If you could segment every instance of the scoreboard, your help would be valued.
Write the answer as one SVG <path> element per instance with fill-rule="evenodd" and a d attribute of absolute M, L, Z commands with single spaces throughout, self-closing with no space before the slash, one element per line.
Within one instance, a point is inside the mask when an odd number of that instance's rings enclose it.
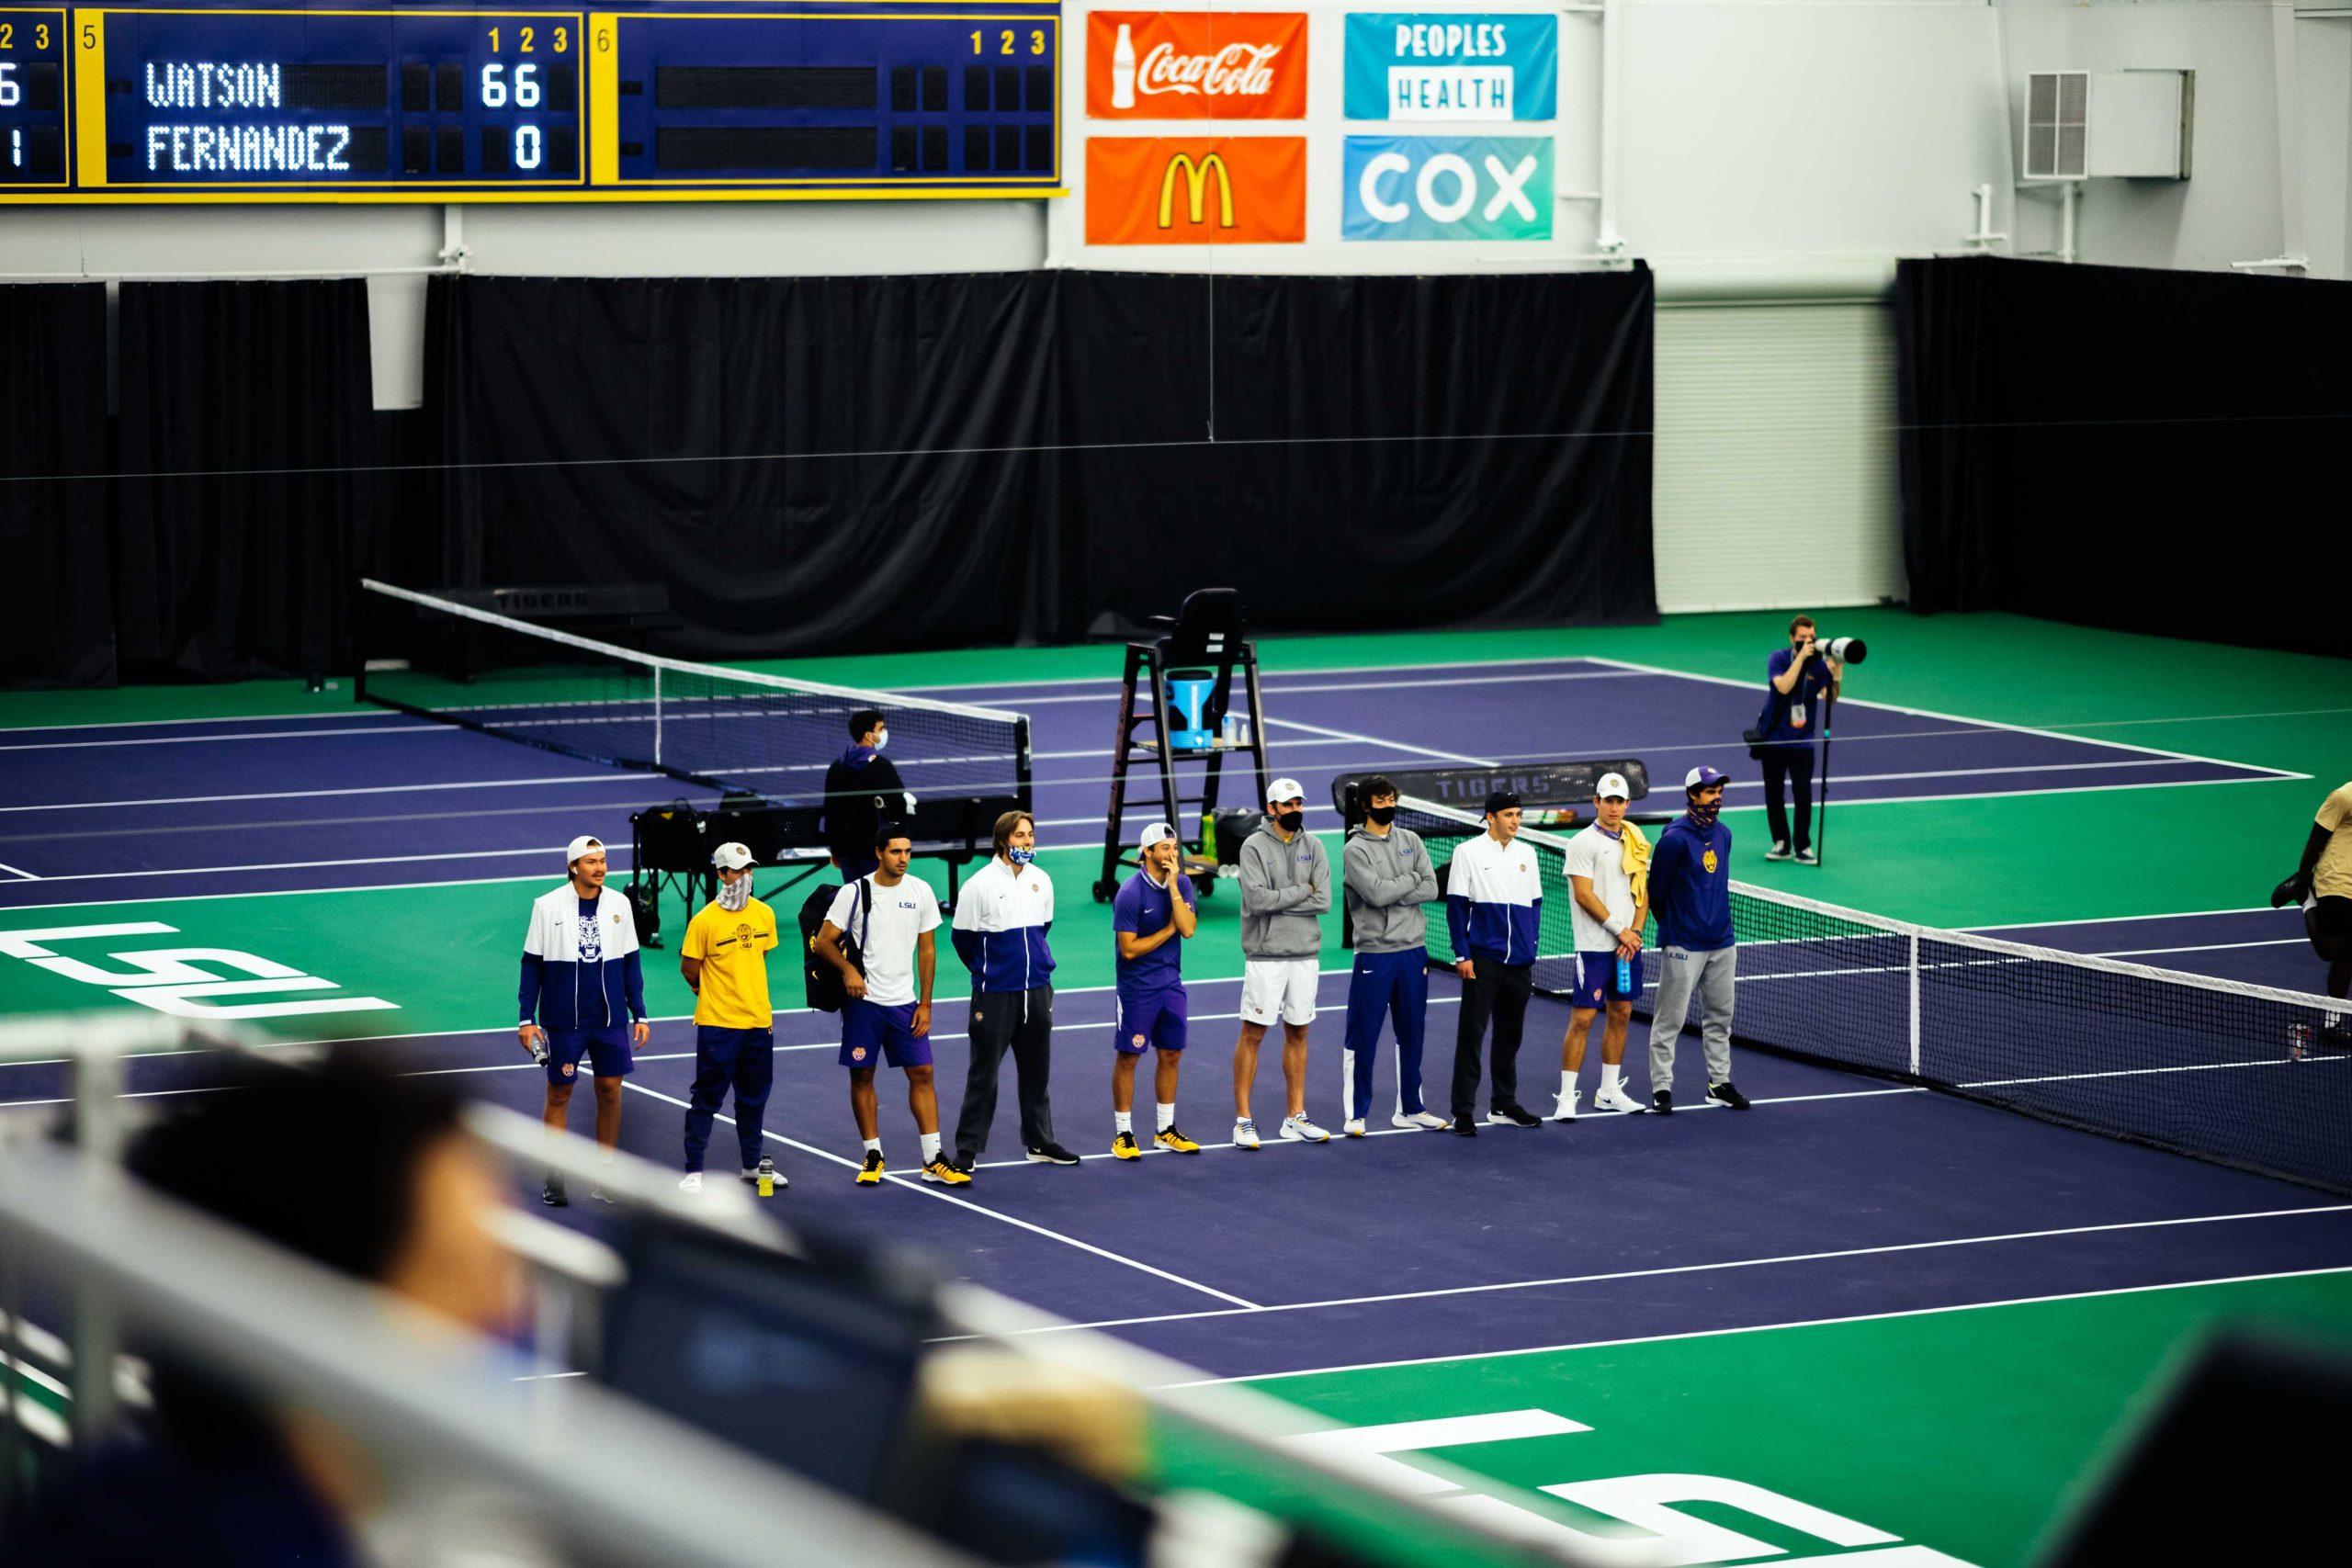
<path fill-rule="evenodd" d="M 573 10 L 445 2 L 218 5 L 208 0 L 45 8 L 0 0 L 0 204 L 299 201 L 580 201 L 1058 196 L 1059 5 L 658 1 Z"/>

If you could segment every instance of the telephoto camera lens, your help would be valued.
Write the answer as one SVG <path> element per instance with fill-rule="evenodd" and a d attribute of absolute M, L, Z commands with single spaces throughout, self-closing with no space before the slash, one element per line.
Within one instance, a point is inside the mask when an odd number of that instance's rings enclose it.
<path fill-rule="evenodd" d="M 1843 663 L 1860 664 L 1866 660 L 1866 646 L 1862 638 L 1849 637 L 1826 639 L 1819 645 L 1827 656 Z"/>

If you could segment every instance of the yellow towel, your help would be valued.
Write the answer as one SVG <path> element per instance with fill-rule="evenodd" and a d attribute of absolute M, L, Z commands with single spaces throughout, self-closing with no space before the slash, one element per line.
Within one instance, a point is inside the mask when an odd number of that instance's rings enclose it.
<path fill-rule="evenodd" d="M 1645 906 L 1647 902 L 1647 883 L 1651 847 L 1638 826 L 1629 819 L 1621 824 L 1622 869 L 1628 874 L 1632 892 L 1637 906 Z"/>

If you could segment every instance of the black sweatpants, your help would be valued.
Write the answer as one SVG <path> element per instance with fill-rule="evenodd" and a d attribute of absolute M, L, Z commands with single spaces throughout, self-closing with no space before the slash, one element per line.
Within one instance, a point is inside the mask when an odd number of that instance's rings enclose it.
<path fill-rule="evenodd" d="M 1008 1047 L 1014 1055 L 1023 1142 L 1033 1149 L 1053 1142 L 1048 1085 L 1052 1033 L 1053 991 L 1048 986 L 1019 993 L 987 993 L 972 997 L 969 1018 L 969 1064 L 954 1145 L 958 1154 L 978 1156 L 985 1149 L 997 1105 L 1001 1065 Z"/>
<path fill-rule="evenodd" d="M 1490 1106 L 1517 1105 L 1516 1061 L 1532 987 L 1532 965 L 1510 965 L 1476 958 L 1473 978 L 1464 982 L 1457 1029 L 1452 1088 L 1452 1111 L 1454 1118 L 1473 1117 L 1480 1076 L 1479 1043 L 1492 1021 Z"/>
<path fill-rule="evenodd" d="M 1776 843 L 1791 843 L 1800 852 L 1810 847 L 1814 822 L 1813 782 L 1815 753 L 1810 744 L 1765 746 L 1758 748 L 1770 838 Z M 1786 797 L 1792 788 L 1794 812 L 1793 839 Z"/>
<path fill-rule="evenodd" d="M 2339 998 L 2352 997 L 2352 898 L 2330 896 L 2319 897 L 2304 913 L 2305 929 L 2314 953 L 2329 964 L 2326 981 L 2327 994 Z"/>

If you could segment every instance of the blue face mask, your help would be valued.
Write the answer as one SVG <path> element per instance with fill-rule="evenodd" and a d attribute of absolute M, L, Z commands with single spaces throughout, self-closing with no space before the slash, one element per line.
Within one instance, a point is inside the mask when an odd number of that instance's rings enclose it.
<path fill-rule="evenodd" d="M 1035 851 L 1029 848 L 1012 847 L 1007 851 L 1009 861 L 1017 866 L 1026 866 L 1034 862 Z"/>

